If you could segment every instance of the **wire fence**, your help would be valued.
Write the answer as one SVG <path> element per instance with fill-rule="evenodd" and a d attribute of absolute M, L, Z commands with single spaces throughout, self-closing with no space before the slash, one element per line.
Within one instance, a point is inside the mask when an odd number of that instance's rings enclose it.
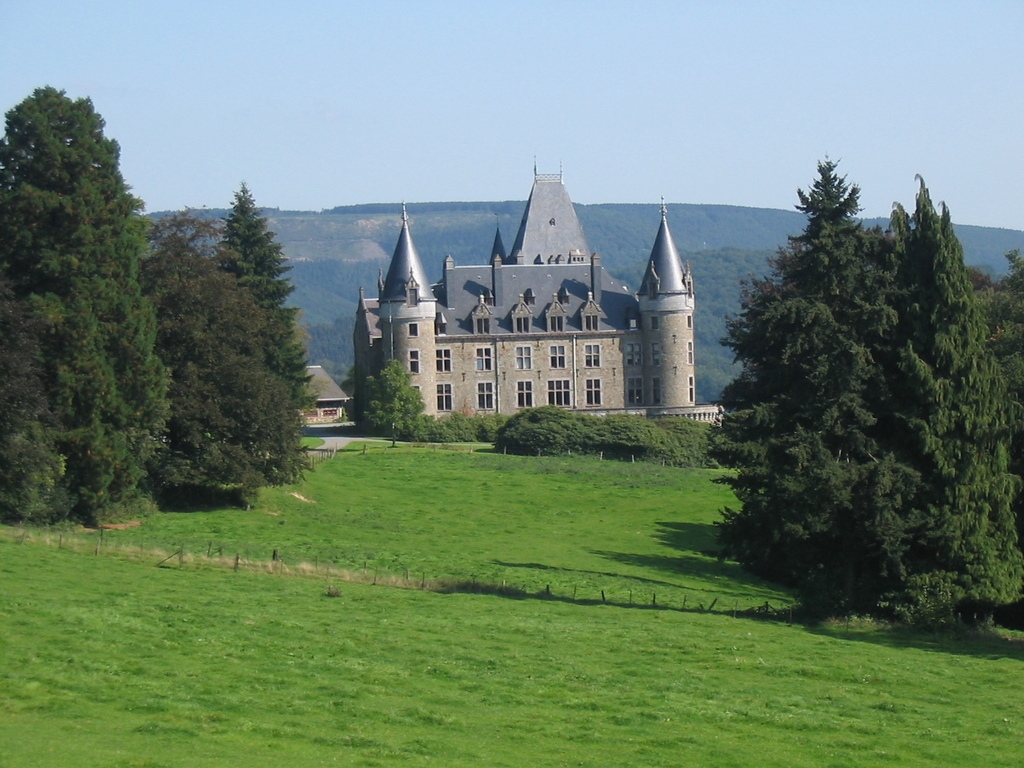
<path fill-rule="evenodd" d="M 623 608 L 706 613 L 792 622 L 796 605 L 761 603 L 740 605 L 739 599 L 670 587 L 661 591 L 641 585 L 597 587 L 590 583 L 543 585 L 489 581 L 485 579 L 429 575 L 425 570 L 392 572 L 368 560 L 359 565 L 333 558 L 286 560 L 281 549 L 262 546 L 234 547 L 210 540 L 204 544 L 186 541 L 170 543 L 147 540 L 144 535 L 126 536 L 125 531 L 114 528 L 60 530 L 20 527 L 0 529 L 0 536 L 14 543 L 45 546 L 80 554 L 115 557 L 163 568 L 211 569 L 323 580 L 327 597 L 340 596 L 338 585 L 347 583 L 413 589 L 446 594 L 481 594 L 513 599 L 534 599 L 588 606 L 605 605 Z"/>

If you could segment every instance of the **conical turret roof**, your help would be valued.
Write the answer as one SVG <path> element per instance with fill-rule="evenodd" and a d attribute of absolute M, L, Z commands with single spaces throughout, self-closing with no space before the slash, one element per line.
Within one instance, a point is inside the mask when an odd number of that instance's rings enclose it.
<path fill-rule="evenodd" d="M 651 283 L 655 282 L 655 293 L 679 293 L 688 291 L 682 263 L 667 222 L 667 209 L 663 202 L 661 210 L 661 222 L 640 289 L 641 294 L 651 293 Z"/>
<path fill-rule="evenodd" d="M 561 175 L 535 174 L 535 179 L 511 253 L 514 260 L 523 260 L 531 264 L 538 255 L 545 260 L 550 256 L 568 257 L 572 252 L 589 256 L 590 250 L 570 198 L 562 182 Z"/>
<path fill-rule="evenodd" d="M 410 234 L 408 217 L 403 204 L 402 227 L 399 237 L 379 299 L 385 301 L 407 300 L 406 285 L 411 276 L 418 285 L 420 301 L 436 301 Z"/>

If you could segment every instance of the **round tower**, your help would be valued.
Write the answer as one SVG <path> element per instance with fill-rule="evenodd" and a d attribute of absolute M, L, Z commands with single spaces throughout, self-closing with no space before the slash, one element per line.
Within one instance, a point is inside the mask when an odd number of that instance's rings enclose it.
<path fill-rule="evenodd" d="M 693 316 L 695 304 L 692 275 L 689 266 L 682 264 L 667 222 L 667 210 L 663 201 L 661 209 L 661 222 L 638 296 L 643 348 L 644 403 L 654 408 L 677 409 L 696 405 L 696 388 Z"/>
<path fill-rule="evenodd" d="M 410 235 L 408 217 L 403 204 L 401 233 L 379 296 L 382 362 L 385 366 L 392 360 L 399 360 L 410 375 L 412 385 L 420 390 L 426 413 L 433 416 L 437 414 L 435 370 L 436 345 L 435 338 L 436 301 Z"/>

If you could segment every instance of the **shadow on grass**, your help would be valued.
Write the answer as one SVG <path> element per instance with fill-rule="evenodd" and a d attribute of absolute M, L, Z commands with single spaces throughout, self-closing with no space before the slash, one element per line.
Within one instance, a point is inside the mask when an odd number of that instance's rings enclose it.
<path fill-rule="evenodd" d="M 806 630 L 812 634 L 849 642 L 861 642 L 895 650 L 913 649 L 955 655 L 961 655 L 990 660 L 1009 659 L 1024 661 L 1024 640 L 1019 638 L 1011 639 L 999 635 L 993 630 L 956 627 L 945 630 L 930 632 L 899 627 L 864 628 L 855 624 L 849 625 L 839 620 L 826 623 L 806 625 Z"/>
<path fill-rule="evenodd" d="M 616 572 L 610 572 L 565 568 L 535 563 L 517 563 L 495 560 L 493 564 L 509 568 L 547 571 L 605 577 L 610 578 L 625 579 L 654 586 L 663 586 L 667 588 L 681 588 L 680 585 L 671 582 Z M 593 554 L 604 555 L 600 551 Z"/>

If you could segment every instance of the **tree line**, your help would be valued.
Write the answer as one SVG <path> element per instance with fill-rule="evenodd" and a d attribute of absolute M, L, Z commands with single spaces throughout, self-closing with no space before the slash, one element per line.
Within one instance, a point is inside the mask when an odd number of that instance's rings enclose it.
<path fill-rule="evenodd" d="M 104 135 L 104 122 L 88 99 L 71 100 L 62 91 L 43 87 L 8 112 L 0 148 L 0 519 L 6 521 L 94 523 L 152 501 L 185 505 L 230 499 L 242 504 L 260 486 L 296 480 L 303 466 L 300 411 L 308 402 L 303 348 L 296 333 L 296 310 L 284 305 L 291 290 L 281 249 L 243 184 L 225 221 L 214 221 L 183 212 L 150 224 L 120 173 L 118 144 Z"/>

